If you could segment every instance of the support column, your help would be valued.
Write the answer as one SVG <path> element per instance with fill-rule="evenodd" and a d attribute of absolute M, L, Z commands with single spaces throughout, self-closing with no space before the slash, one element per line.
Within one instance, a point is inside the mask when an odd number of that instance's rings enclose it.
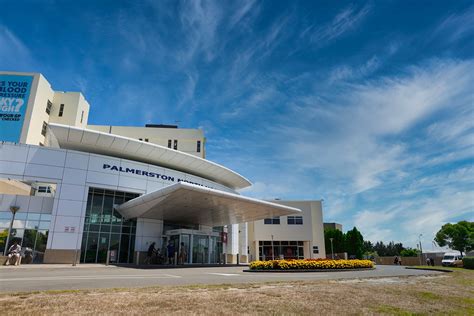
<path fill-rule="evenodd" d="M 238 231 L 238 224 L 233 224 L 231 225 L 227 225 L 227 263 L 234 264 L 237 262 L 237 257 L 239 240 Z"/>
<path fill-rule="evenodd" d="M 243 223 L 239 224 L 239 244 L 238 246 L 240 258 L 240 262 L 243 263 L 247 263 L 249 262 L 248 255 L 248 232 L 247 234 L 248 228 L 247 223 Z"/>

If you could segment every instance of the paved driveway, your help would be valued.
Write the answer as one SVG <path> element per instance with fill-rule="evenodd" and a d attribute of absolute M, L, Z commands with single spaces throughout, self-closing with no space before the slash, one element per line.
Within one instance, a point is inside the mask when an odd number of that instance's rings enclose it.
<path fill-rule="evenodd" d="M 164 286 L 178 285 L 248 283 L 275 281 L 298 280 L 310 281 L 332 279 L 345 279 L 379 277 L 391 277 L 435 274 L 440 272 L 417 270 L 408 270 L 398 266 L 378 266 L 375 270 L 363 271 L 320 272 L 312 273 L 256 273 L 242 272 L 247 266 L 209 267 L 158 269 L 140 269 L 129 267 L 124 267 L 93 265 L 80 265 L 75 267 L 64 265 L 37 265 L 39 266 L 0 267 L 0 292 L 12 291 L 58 290 L 127 287 Z"/>

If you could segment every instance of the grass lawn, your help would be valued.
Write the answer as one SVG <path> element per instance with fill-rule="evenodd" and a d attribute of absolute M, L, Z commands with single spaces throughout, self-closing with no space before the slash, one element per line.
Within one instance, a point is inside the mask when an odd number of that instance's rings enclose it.
<path fill-rule="evenodd" d="M 412 277 L 314 281 L 310 282 L 289 282 L 269 283 L 167 287 L 157 287 L 125 289 L 62 291 L 52 291 L 25 293 L 0 294 L 0 305 L 3 314 L 19 315 L 24 314 L 49 314 L 141 314 L 208 314 L 212 315 L 221 314 L 276 314 L 323 315 L 368 314 L 410 315 L 414 314 L 429 315 L 474 315 L 474 271 L 457 269 L 453 273 L 425 276 Z"/>

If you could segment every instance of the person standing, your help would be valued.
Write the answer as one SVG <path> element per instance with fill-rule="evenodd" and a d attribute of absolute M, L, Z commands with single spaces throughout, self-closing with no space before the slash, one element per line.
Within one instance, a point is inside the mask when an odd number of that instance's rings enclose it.
<path fill-rule="evenodd" d="M 185 242 L 181 242 L 180 246 L 179 257 L 179 263 L 184 265 L 185 262 L 187 262 L 187 252 L 186 247 L 184 243 Z"/>
<path fill-rule="evenodd" d="M 169 264 L 174 264 L 175 247 L 173 242 L 170 240 L 167 247 L 168 263 Z"/>

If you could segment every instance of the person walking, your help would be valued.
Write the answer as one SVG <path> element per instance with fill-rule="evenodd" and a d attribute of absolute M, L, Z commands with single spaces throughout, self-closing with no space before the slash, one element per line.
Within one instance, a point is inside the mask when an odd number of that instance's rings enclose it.
<path fill-rule="evenodd" d="M 155 246 L 155 242 L 152 242 L 149 247 L 147 252 L 147 256 L 144 263 L 146 264 L 150 264 L 153 256 L 156 251 Z"/>

